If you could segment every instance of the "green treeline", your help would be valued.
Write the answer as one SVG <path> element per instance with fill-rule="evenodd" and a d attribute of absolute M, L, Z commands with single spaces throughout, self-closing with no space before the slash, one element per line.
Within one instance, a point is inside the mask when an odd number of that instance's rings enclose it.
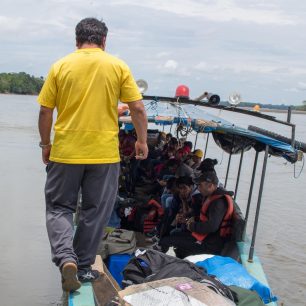
<path fill-rule="evenodd" d="M 17 73 L 0 73 L 0 93 L 9 93 L 26 95 L 27 94 L 34 95 L 39 93 L 41 89 L 44 82 L 43 77 L 38 78 L 25 73 L 26 72 L 21 72 Z"/>
<path fill-rule="evenodd" d="M 277 104 L 267 104 L 259 103 L 245 102 L 241 102 L 239 105 L 239 107 L 247 107 L 252 108 L 256 105 L 257 105 L 261 106 L 259 107 L 265 109 L 289 110 L 288 109 L 290 105 L 294 110 L 299 110 L 306 111 L 306 101 L 303 101 L 303 105 L 299 105 L 297 106 L 293 105 Z M 220 105 L 226 106 L 230 106 L 229 102 L 221 102 Z"/>

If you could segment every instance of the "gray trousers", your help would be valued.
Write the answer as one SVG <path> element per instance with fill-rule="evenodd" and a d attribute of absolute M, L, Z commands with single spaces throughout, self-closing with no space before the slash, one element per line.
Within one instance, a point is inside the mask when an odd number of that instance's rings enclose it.
<path fill-rule="evenodd" d="M 103 164 L 81 165 L 50 162 L 47 167 L 47 179 L 45 188 L 46 208 L 46 220 L 47 230 L 51 247 L 52 260 L 60 269 L 65 262 L 75 262 L 79 269 L 88 267 L 94 263 L 99 243 L 103 235 L 103 230 L 107 224 L 114 206 L 118 189 L 118 180 L 120 163 L 108 164 Z M 73 214 L 76 210 L 79 189 L 82 188 L 82 206 L 80 211 L 79 222 L 78 226 L 74 235 Z"/>

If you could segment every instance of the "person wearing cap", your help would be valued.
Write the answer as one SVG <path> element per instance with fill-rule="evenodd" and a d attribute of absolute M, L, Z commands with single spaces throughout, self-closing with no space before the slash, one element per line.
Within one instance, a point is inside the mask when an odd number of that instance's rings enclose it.
<path fill-rule="evenodd" d="M 191 162 L 192 162 L 190 166 L 192 169 L 196 169 L 200 166 L 201 162 L 201 160 L 203 156 L 204 155 L 202 150 L 200 149 L 195 149 L 191 157 Z"/>
<path fill-rule="evenodd" d="M 204 200 L 201 207 L 200 214 L 190 218 L 186 222 L 187 231 L 181 232 L 176 232 L 172 235 L 161 240 L 159 244 L 161 252 L 162 251 L 166 253 L 170 246 L 173 246 L 177 257 L 182 258 L 196 254 L 220 254 L 226 242 L 229 239 L 231 232 L 230 222 L 233 214 L 233 201 L 230 194 L 233 194 L 223 189 L 218 187 L 218 177 L 214 171 L 210 171 L 199 175 L 198 177 L 194 178 L 194 182 L 197 186 Z"/>

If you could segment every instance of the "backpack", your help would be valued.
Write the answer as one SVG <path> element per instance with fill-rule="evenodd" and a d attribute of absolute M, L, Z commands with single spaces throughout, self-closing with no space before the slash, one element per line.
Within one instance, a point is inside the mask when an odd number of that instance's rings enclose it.
<path fill-rule="evenodd" d="M 134 232 L 122 229 L 116 229 L 110 233 L 106 233 L 103 238 L 99 245 L 97 254 L 100 255 L 104 259 L 108 257 L 109 255 L 118 254 L 133 254 L 136 249 L 136 237 Z"/>
<path fill-rule="evenodd" d="M 164 254 L 155 250 L 147 249 L 149 250 L 137 250 L 134 257 L 130 259 L 130 260 L 123 271 L 123 279 L 122 283 L 124 287 L 134 284 L 138 284 L 174 277 L 187 277 L 195 281 L 201 282 L 217 293 L 222 295 L 232 300 L 234 299 L 229 288 L 212 277 L 207 275 L 206 270 L 198 267 L 194 264 L 188 261 Z"/>

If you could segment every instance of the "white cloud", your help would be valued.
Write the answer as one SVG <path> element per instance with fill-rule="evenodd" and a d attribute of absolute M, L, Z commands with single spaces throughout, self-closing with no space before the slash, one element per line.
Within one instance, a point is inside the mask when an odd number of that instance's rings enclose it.
<path fill-rule="evenodd" d="M 205 72 L 206 71 L 208 70 L 208 64 L 205 62 L 202 61 L 200 62 L 194 66 L 195 69 L 201 71 Z"/>
<path fill-rule="evenodd" d="M 306 10 L 306 3 L 296 0 L 290 2 L 275 0 L 266 1 L 262 0 L 253 1 L 237 0 L 183 0 L 169 1 L 117 0 L 107 1 L 91 0 L 87 2 L 80 0 L 13 0 L 2 0 L 0 16 L 0 38 L 2 45 L 0 52 L 0 72 L 24 71 L 39 76 L 45 76 L 52 62 L 74 50 L 74 28 L 77 22 L 85 17 L 103 18 L 110 29 L 107 44 L 107 51 L 120 57 L 129 65 L 136 79 L 143 78 L 149 81 L 151 94 L 171 95 L 177 83 L 189 84 L 193 92 L 198 93 L 205 89 L 226 96 L 234 88 L 242 88 L 250 100 L 265 100 L 272 103 L 278 103 L 284 96 L 288 96 L 288 100 L 299 101 L 305 98 L 306 62 L 305 64 L 306 32 L 301 30 L 306 22 L 303 15 Z"/>
<path fill-rule="evenodd" d="M 293 87 L 286 90 L 290 92 L 294 92 L 296 93 L 306 91 L 306 82 L 300 82 L 302 81 L 298 82 L 297 86 L 295 87 Z"/>
<path fill-rule="evenodd" d="M 157 59 L 162 58 L 169 56 L 171 53 L 170 52 L 162 51 L 156 54 L 156 58 L 159 58 Z"/>
<path fill-rule="evenodd" d="M 168 70 L 176 70 L 178 66 L 178 63 L 174 60 L 166 60 L 168 61 L 164 64 L 164 68 Z"/>
<path fill-rule="evenodd" d="M 306 74 L 306 67 L 300 67 L 298 68 L 285 66 L 281 63 L 273 63 L 253 62 L 249 61 L 247 64 L 244 62 L 234 62 L 228 63 L 228 60 L 224 59 L 226 60 L 221 64 L 210 64 L 202 61 L 194 65 L 194 70 L 201 72 L 212 73 L 218 72 L 221 73 L 226 72 L 231 72 L 237 74 L 248 73 L 252 73 L 260 75 L 261 74 L 270 74 L 291 76 L 298 75 L 302 75 Z M 306 83 L 303 83 L 299 82 L 305 85 Z M 279 81 L 279 77 L 277 80 Z"/>
<path fill-rule="evenodd" d="M 298 82 L 298 84 L 297 88 L 303 91 L 305 91 L 306 89 L 306 82 Z"/>
<path fill-rule="evenodd" d="M 253 5 L 248 7 L 238 6 L 234 0 L 201 1 L 191 0 L 176 0 L 175 3 L 172 1 L 157 0 L 153 1 L 133 0 L 113 0 L 112 5 L 132 5 L 157 10 L 188 17 L 201 17 L 216 22 L 227 22 L 236 20 L 242 22 L 261 24 L 295 25 L 303 21 L 298 18 L 297 16 L 291 15 L 287 12 L 282 10 L 275 5 L 273 6 L 265 6 L 261 4 L 257 6 Z"/>

